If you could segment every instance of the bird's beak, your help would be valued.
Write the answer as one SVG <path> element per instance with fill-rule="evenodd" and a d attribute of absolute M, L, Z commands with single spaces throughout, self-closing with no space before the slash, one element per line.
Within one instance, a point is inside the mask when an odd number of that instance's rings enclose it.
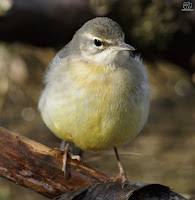
<path fill-rule="evenodd" d="M 132 46 L 123 42 L 119 44 L 120 45 L 114 46 L 115 51 L 116 50 L 121 51 L 135 51 L 136 49 Z"/>

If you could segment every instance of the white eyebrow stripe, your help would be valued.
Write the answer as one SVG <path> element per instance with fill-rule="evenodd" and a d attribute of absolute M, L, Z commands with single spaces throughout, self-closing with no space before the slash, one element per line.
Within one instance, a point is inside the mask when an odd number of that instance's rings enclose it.
<path fill-rule="evenodd" d="M 83 36 L 87 37 L 87 38 L 92 40 L 97 39 L 101 41 L 102 41 L 106 42 L 111 43 L 111 40 L 107 39 L 103 39 L 96 36 L 90 33 L 84 33 Z"/>

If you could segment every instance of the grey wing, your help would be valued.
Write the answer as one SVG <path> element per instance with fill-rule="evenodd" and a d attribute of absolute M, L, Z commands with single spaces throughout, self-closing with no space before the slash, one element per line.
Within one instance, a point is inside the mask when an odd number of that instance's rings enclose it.
<path fill-rule="evenodd" d="M 58 58 L 63 58 L 67 57 L 68 53 L 67 55 L 68 50 L 67 52 L 68 47 L 67 49 L 68 45 L 69 44 L 66 45 L 56 54 L 60 57 Z"/>
<path fill-rule="evenodd" d="M 50 82 L 51 81 L 52 81 L 53 74 L 52 76 L 55 67 L 57 66 L 60 61 L 68 56 L 68 44 L 62 48 L 56 55 L 52 60 L 49 65 L 47 69 L 46 70 L 44 78 L 44 83 L 46 84 Z"/>

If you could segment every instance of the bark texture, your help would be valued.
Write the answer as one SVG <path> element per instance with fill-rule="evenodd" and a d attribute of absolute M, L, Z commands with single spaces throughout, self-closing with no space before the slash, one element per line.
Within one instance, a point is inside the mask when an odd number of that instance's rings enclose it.
<path fill-rule="evenodd" d="M 44 145 L 14 133 L 4 128 L 0 127 L 0 176 L 8 179 L 16 183 L 33 190 L 51 199 L 60 200 L 84 200 L 91 199 L 124 200 L 129 199 L 144 200 L 148 199 L 177 200 L 185 200 L 185 198 L 171 191 L 168 187 L 158 184 L 130 183 L 122 184 L 124 183 L 109 181 L 109 175 L 97 169 L 88 166 L 80 161 L 68 159 L 68 166 L 67 166 L 69 177 L 65 178 L 62 169 L 62 160 L 63 152 L 59 150 L 54 150 Z"/>

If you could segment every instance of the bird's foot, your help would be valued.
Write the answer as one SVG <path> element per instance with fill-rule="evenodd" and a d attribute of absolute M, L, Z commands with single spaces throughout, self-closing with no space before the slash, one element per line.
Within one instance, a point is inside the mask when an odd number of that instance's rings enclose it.
<path fill-rule="evenodd" d="M 68 154 L 71 158 L 71 159 L 75 160 L 80 161 L 82 160 L 80 156 L 79 155 L 75 155 L 69 152 Z"/>
<path fill-rule="evenodd" d="M 69 152 L 68 151 L 67 156 L 64 152 L 63 161 L 62 172 L 63 170 L 65 174 L 66 172 L 67 158 L 68 157 L 69 157 L 74 160 L 81 161 L 82 160 L 80 156 L 79 155 L 75 155 Z"/>
<path fill-rule="evenodd" d="M 117 180 L 123 183 L 128 183 L 129 182 L 125 173 L 126 172 L 121 172 L 123 173 L 119 173 L 119 174 L 116 178 Z"/>
<path fill-rule="evenodd" d="M 116 177 L 112 177 L 110 178 L 105 182 L 112 182 L 110 183 L 121 182 L 122 184 L 122 188 L 124 188 L 126 184 L 130 183 L 129 182 L 125 173 L 123 171 L 122 173 L 118 173 L 120 174 Z"/>
<path fill-rule="evenodd" d="M 49 152 L 57 151 L 60 151 L 60 149 L 56 147 L 54 149 L 53 147 L 50 151 L 49 149 Z"/>
<path fill-rule="evenodd" d="M 128 183 L 129 182 L 125 173 L 118 173 L 120 174 L 116 177 L 111 177 L 109 182 L 117 182 Z"/>
<path fill-rule="evenodd" d="M 79 155 L 75 155 L 69 152 L 69 147 L 70 143 L 68 142 L 65 148 L 63 157 L 63 161 L 62 170 L 64 173 L 64 177 L 67 178 L 69 177 L 69 175 L 67 171 L 67 158 L 70 157 L 72 159 L 76 160 L 81 161 L 81 157 Z"/>

